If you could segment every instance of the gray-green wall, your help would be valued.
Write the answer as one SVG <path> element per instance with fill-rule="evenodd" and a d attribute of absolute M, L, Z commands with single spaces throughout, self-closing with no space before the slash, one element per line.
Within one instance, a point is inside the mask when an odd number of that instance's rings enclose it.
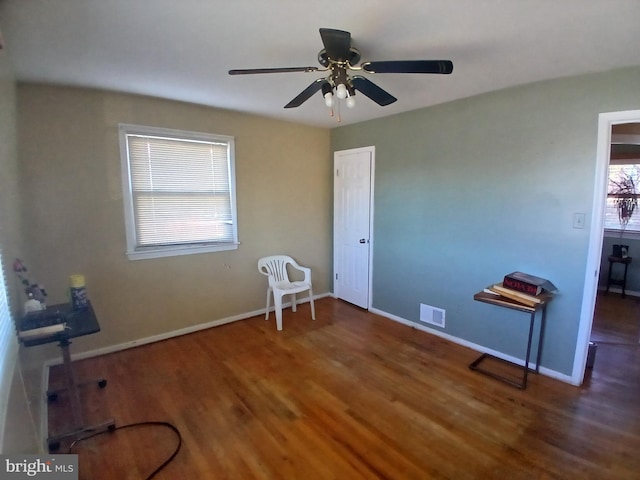
<path fill-rule="evenodd" d="M 404 114 L 333 129 L 331 145 L 334 151 L 373 145 L 376 149 L 373 250 L 373 307 L 411 322 L 418 322 L 420 302 L 446 309 L 445 334 L 522 359 L 528 322 L 503 309 L 473 301 L 473 294 L 515 269 L 550 279 L 560 290 L 549 309 L 541 366 L 571 376 L 581 310 L 594 188 L 598 116 L 602 112 L 640 109 L 640 67 L 599 74 L 543 82 L 474 97 Z M 585 229 L 573 229 L 573 213 L 587 213 Z"/>

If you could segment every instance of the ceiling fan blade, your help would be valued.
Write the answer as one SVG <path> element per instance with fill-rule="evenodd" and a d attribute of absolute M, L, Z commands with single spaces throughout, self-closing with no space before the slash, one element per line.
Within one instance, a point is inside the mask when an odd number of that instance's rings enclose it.
<path fill-rule="evenodd" d="M 350 60 L 351 56 L 351 36 L 350 32 L 326 28 L 320 28 L 319 31 L 328 57 L 333 60 L 339 62 Z"/>
<path fill-rule="evenodd" d="M 411 60 L 407 61 L 381 61 L 367 62 L 362 64 L 362 69 L 370 73 L 417 73 L 440 74 L 450 74 L 453 70 L 453 63 L 448 60 Z"/>
<path fill-rule="evenodd" d="M 322 89 L 322 86 L 327 83 L 328 83 L 326 79 L 322 78 L 317 80 L 311 84 L 297 96 L 287 104 L 284 108 L 293 108 L 298 107 L 311 97 L 313 94 Z"/>
<path fill-rule="evenodd" d="M 353 87 L 381 106 L 386 106 L 396 101 L 397 99 L 387 92 L 369 80 L 361 76 L 353 76 L 351 79 Z"/>
<path fill-rule="evenodd" d="M 270 73 L 281 73 L 304 72 L 313 72 L 321 70 L 317 67 L 308 66 L 310 67 L 296 67 L 274 68 L 248 69 L 233 69 L 228 71 L 229 75 L 257 74 Z"/>

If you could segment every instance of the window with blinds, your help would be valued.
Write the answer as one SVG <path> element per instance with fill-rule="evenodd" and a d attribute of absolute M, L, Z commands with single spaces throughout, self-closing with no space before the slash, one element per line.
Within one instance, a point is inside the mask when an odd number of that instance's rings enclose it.
<path fill-rule="evenodd" d="M 640 203 L 638 199 L 640 196 L 640 163 L 626 163 L 620 160 L 616 161 L 612 160 L 609 166 L 609 180 L 605 211 L 604 228 L 609 231 L 622 232 L 630 234 L 640 234 L 640 209 L 636 208 L 633 214 L 625 226 L 621 225 L 618 209 L 618 203 L 622 200 L 633 197 Z M 630 184 L 635 185 L 636 194 L 620 193 L 624 184 Z"/>
<path fill-rule="evenodd" d="M 131 259 L 147 258 L 234 249 L 238 247 L 235 190 L 234 157 L 234 137 L 120 124 L 120 139 L 123 175 L 123 184 L 127 230 L 127 254 Z"/>
<path fill-rule="evenodd" d="M 2 253 L 0 250 L 0 452 L 3 451 L 3 435 L 8 403 L 11 384 L 17 356 L 17 349 L 18 345 L 14 325 L 12 321 L 9 307 L 4 273 L 2 267 Z"/>

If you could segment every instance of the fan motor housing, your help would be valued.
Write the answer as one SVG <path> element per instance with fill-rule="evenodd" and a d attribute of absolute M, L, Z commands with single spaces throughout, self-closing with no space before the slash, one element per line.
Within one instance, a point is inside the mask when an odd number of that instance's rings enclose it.
<path fill-rule="evenodd" d="M 347 63 L 352 66 L 357 64 L 360 61 L 361 55 L 359 50 L 353 47 L 350 47 L 350 53 L 348 59 L 330 59 L 325 49 L 322 49 L 318 54 L 318 62 L 324 67 L 328 67 L 332 63 Z"/>

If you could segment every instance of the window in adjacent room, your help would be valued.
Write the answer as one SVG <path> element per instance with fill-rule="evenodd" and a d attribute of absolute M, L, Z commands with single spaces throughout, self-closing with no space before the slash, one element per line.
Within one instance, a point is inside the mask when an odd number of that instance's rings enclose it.
<path fill-rule="evenodd" d="M 234 137 L 132 125 L 120 125 L 120 135 L 127 242 L 127 254 L 130 259 L 139 259 L 236 249 L 238 245 L 234 163 Z"/>
<path fill-rule="evenodd" d="M 633 236 L 640 235 L 640 209 L 634 207 L 634 211 L 627 224 L 621 223 L 619 212 L 621 203 L 639 203 L 638 197 L 640 197 L 640 159 L 623 161 L 612 159 L 609 168 L 609 178 L 605 214 L 605 231 L 610 234 Z M 635 163 L 625 163 L 627 162 L 637 162 Z"/>

